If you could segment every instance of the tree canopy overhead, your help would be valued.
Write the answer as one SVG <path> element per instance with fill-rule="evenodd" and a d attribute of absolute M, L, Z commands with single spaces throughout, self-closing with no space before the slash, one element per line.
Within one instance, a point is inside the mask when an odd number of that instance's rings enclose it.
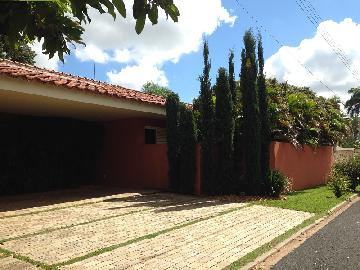
<path fill-rule="evenodd" d="M 15 61 L 32 65 L 35 64 L 35 58 L 36 54 L 30 47 L 27 42 L 23 41 L 19 42 L 15 47 L 10 46 L 7 38 L 3 36 L 0 36 L 0 58 L 8 59 L 12 61 Z"/>
<path fill-rule="evenodd" d="M 0 35 L 4 36 L 8 39 L 10 47 L 14 47 L 25 40 L 29 42 L 43 39 L 43 51 L 51 58 L 57 53 L 62 62 L 65 54 L 70 54 L 69 43 L 75 43 L 84 44 L 82 40 L 82 35 L 85 29 L 80 25 L 83 23 L 90 23 L 91 19 L 88 12 L 90 7 L 95 9 L 102 13 L 109 13 L 115 20 L 117 12 L 123 17 L 126 18 L 126 8 L 123 0 L 57 0 L 53 1 L 2 1 L 0 7 Z M 133 17 L 136 21 L 135 31 L 139 34 L 142 32 L 147 18 L 155 25 L 158 21 L 158 8 L 163 9 L 166 15 L 176 23 L 180 14 L 178 9 L 172 0 L 133 0 Z"/>
<path fill-rule="evenodd" d="M 347 101 L 345 105 L 349 114 L 352 116 L 358 116 L 360 113 L 360 88 L 353 88 L 347 92 L 352 95 L 350 99 Z"/>
<path fill-rule="evenodd" d="M 142 87 L 142 91 L 149 94 L 152 94 L 165 97 L 165 98 L 171 94 L 172 93 L 173 93 L 169 88 L 162 86 L 159 85 L 151 81 L 147 81 Z"/>

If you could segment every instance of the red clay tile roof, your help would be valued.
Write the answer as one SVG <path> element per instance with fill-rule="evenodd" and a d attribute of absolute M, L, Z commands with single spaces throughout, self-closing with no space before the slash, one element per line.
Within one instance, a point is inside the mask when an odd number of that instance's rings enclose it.
<path fill-rule="evenodd" d="M 52 70 L 44 69 L 29 65 L 11 61 L 2 59 L 0 59 L 0 75 L 5 75 L 17 78 L 21 78 L 30 81 L 34 81 L 61 86 L 71 89 L 82 91 L 86 91 L 98 94 L 106 95 L 111 97 L 124 99 L 158 105 L 164 106 L 166 99 L 160 96 L 148 94 L 138 91 L 110 84 L 64 73 L 58 72 Z"/>

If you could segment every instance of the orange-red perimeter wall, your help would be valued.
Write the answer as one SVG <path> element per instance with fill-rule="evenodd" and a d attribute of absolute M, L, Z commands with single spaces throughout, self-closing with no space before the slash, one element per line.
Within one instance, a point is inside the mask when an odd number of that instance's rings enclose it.
<path fill-rule="evenodd" d="M 302 149 L 295 149 L 290 143 L 274 142 L 271 144 L 270 157 L 270 166 L 272 169 L 276 169 L 282 172 L 287 176 L 293 179 L 293 190 L 299 190 L 325 184 L 329 175 L 333 161 L 333 148 L 329 146 L 314 148 L 305 145 Z"/>
<path fill-rule="evenodd" d="M 101 184 L 115 185 L 120 187 L 133 188 L 168 189 L 168 179 L 167 144 L 145 144 L 144 131 L 144 126 L 165 127 L 166 123 L 164 120 L 137 118 L 128 118 L 104 123 L 104 141 L 103 150 L 100 157 L 99 168 L 99 180 Z"/>
<path fill-rule="evenodd" d="M 100 183 L 105 184 L 115 185 L 128 188 L 139 188 L 168 189 L 168 179 L 167 144 L 162 144 L 146 145 L 144 142 L 144 126 L 165 127 L 165 120 L 145 119 L 134 118 L 119 120 L 104 123 L 105 131 L 103 152 L 100 157 L 99 177 Z M 293 179 L 293 189 L 298 190 L 325 184 L 333 162 L 333 150 L 331 146 L 327 147 L 321 147 L 314 149 L 306 145 L 301 149 L 295 149 L 290 143 L 272 142 L 270 152 L 270 168 L 279 170 L 289 177 Z M 196 194 L 199 194 L 201 189 L 200 176 L 200 147 L 197 145 L 197 169 L 195 187 Z"/>

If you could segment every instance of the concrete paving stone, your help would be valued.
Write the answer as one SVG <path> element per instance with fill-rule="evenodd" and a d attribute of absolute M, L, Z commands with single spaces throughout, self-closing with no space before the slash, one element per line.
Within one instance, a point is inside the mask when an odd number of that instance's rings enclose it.
<path fill-rule="evenodd" d="M 4 243 L 5 248 L 44 263 L 49 264 L 59 263 L 109 246 L 121 243 L 149 234 L 173 227 L 190 221 L 215 215 L 223 211 L 236 207 L 244 206 L 246 204 L 240 203 L 227 203 L 205 199 L 198 199 L 197 201 L 185 202 L 181 202 L 181 196 L 175 196 L 179 199 L 170 198 L 173 202 L 171 206 L 167 207 L 156 207 L 156 202 L 151 210 L 132 214 L 95 222 L 80 226 L 55 231 L 44 234 L 9 241 Z M 133 256 L 139 256 L 136 251 Z M 167 244 L 171 247 L 171 241 Z M 56 213 L 50 212 L 56 216 Z"/>
<path fill-rule="evenodd" d="M 50 211 L 57 208 L 61 208 L 70 207 L 99 202 L 103 201 L 104 199 L 119 198 L 123 198 L 133 196 L 138 196 L 142 194 L 135 192 L 129 193 L 124 193 L 93 198 L 76 200 L 60 203 L 44 205 L 45 206 L 29 207 L 26 205 L 31 204 L 32 200 L 37 200 L 36 196 L 29 202 L 29 200 L 21 201 L 21 205 L 22 209 L 17 210 L 5 211 L 0 211 L 0 218 L 10 217 L 16 215 L 25 215 L 40 211 Z M 4 202 L 1 202 L 0 209 L 4 208 L 8 208 Z M 11 204 L 13 202 L 9 201 L 7 204 Z"/>
<path fill-rule="evenodd" d="M 32 270 L 39 269 L 31 264 L 30 264 L 9 256 L 10 257 L 0 258 L 0 270 Z"/>
<path fill-rule="evenodd" d="M 258 206 L 251 206 L 220 216 L 215 217 L 189 226 L 160 235 L 154 238 L 131 244 L 80 262 L 63 267 L 64 270 L 81 269 L 93 269 L 85 266 L 90 261 L 103 261 L 110 257 L 117 258 L 124 258 L 119 265 L 116 261 L 103 270 L 113 269 L 221 269 L 255 249 L 268 242 L 304 221 L 313 215 L 308 213 L 270 207 Z M 134 252 L 138 257 L 134 260 L 126 260 L 126 258 L 133 257 Z"/>
<path fill-rule="evenodd" d="M 185 196 L 176 196 L 176 201 L 168 194 L 159 194 L 144 195 L 136 194 L 124 194 L 104 197 L 101 199 L 97 199 L 96 203 L 87 205 L 82 205 L 75 207 L 60 209 L 48 212 L 43 212 L 32 215 L 10 217 L 6 218 L 0 219 L 0 240 L 26 235 L 50 229 L 54 229 L 92 221 L 98 219 L 130 213 L 135 211 L 139 211 L 158 208 L 166 205 L 169 207 L 175 206 L 179 203 L 193 199 L 193 197 Z"/>

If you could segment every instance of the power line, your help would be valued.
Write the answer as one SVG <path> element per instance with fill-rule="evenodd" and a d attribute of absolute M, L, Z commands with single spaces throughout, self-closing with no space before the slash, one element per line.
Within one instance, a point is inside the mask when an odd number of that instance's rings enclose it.
<path fill-rule="evenodd" d="M 328 31 L 323 31 L 322 29 L 318 29 L 318 25 L 319 25 L 322 19 L 318 14 L 318 13 L 312 4 L 307 0 L 295 0 L 296 3 L 299 7 L 306 17 L 315 27 L 327 44 L 328 44 L 339 59 L 353 76 L 358 82 L 360 82 L 359 73 L 355 70 L 352 69 L 351 65 L 351 61 L 346 55 L 346 54 L 339 44 L 335 41 Z"/>
<path fill-rule="evenodd" d="M 261 29 L 266 33 L 277 43 L 280 48 L 285 46 L 281 41 L 266 28 L 261 24 L 260 23 L 258 19 L 252 15 L 250 13 L 245 7 L 245 6 L 240 3 L 239 0 L 236 0 L 237 4 L 256 24 L 257 29 Z M 297 62 L 300 65 L 317 81 L 321 83 L 324 87 L 330 91 L 335 95 L 337 95 L 335 91 L 332 89 L 324 82 L 320 79 L 315 76 L 315 75 L 307 65 L 303 63 L 293 54 L 289 51 L 288 52 Z M 345 105 L 340 99 L 341 104 L 345 106 Z"/>
<path fill-rule="evenodd" d="M 320 34 L 332 49 L 345 66 L 353 75 L 358 80 L 359 80 L 358 73 L 351 70 L 351 61 L 347 58 L 345 53 L 342 48 L 338 45 L 329 33 L 325 30 L 326 31 L 321 31 L 320 29 L 316 29 L 320 32 Z M 320 23 L 322 19 L 318 14 L 315 9 L 309 1 L 303 0 L 298 0 L 300 1 L 295 0 L 298 5 L 305 15 L 310 22 L 317 28 Z"/>

